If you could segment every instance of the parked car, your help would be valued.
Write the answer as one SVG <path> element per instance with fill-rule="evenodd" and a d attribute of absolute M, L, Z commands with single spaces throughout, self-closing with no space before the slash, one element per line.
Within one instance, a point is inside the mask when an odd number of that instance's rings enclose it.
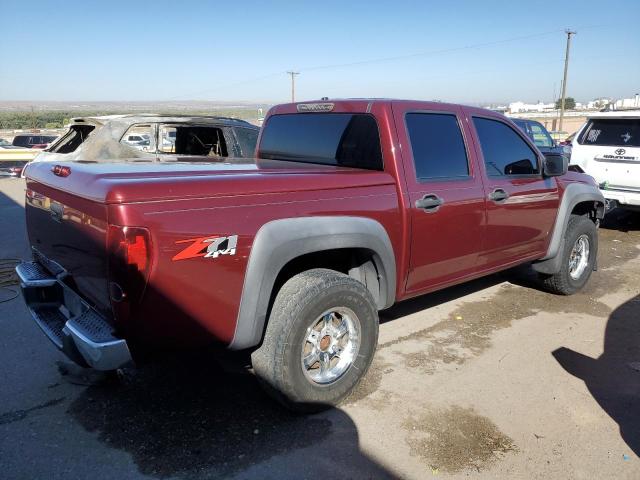
<path fill-rule="evenodd" d="M 17 171 L 22 171 L 23 167 L 39 153 L 38 151 L 28 148 L 16 146 L 12 144 L 5 139 L 0 139 L 0 176 L 15 176 Z"/>
<path fill-rule="evenodd" d="M 607 202 L 607 211 L 617 206 L 629 210 L 640 210 L 640 110 L 632 111 L 617 111 L 603 112 L 591 115 L 573 139 L 572 146 L 571 164 L 595 178 L 598 183 Z"/>
<path fill-rule="evenodd" d="M 12 143 L 15 146 L 27 148 L 44 148 L 54 141 L 58 138 L 56 135 L 49 135 L 29 133 L 23 134 L 18 134 L 14 136 Z"/>
<path fill-rule="evenodd" d="M 572 150 L 572 143 L 575 136 L 577 132 L 574 132 L 565 138 L 565 139 L 557 144 L 563 148 L 563 153 L 569 157 L 567 158 L 571 158 Z"/>
<path fill-rule="evenodd" d="M 148 150 L 151 144 L 150 138 L 150 134 L 143 134 L 137 135 L 133 134 L 126 135 L 122 140 L 122 142 L 133 147 L 144 151 Z"/>
<path fill-rule="evenodd" d="M 541 123 L 533 120 L 512 118 L 512 120 L 534 143 L 542 153 L 546 154 L 555 153 L 560 154 L 565 153 L 563 148 L 559 146 L 546 129 Z"/>
<path fill-rule="evenodd" d="M 39 326 L 58 348 L 80 364 L 102 370 L 115 369 L 163 348 L 189 348 L 216 343 L 235 350 L 250 350 L 254 372 L 270 394 L 290 408 L 306 411 L 326 408 L 347 396 L 370 367 L 378 339 L 378 311 L 400 301 L 531 261 L 546 288 L 558 294 L 571 294 L 583 288 L 596 264 L 598 220 L 603 216 L 604 199 L 591 176 L 567 171 L 567 160 L 560 154 L 543 155 L 532 141 L 504 116 L 487 110 L 444 103 L 360 99 L 279 105 L 268 111 L 255 158 L 204 162 L 201 157 L 184 157 L 177 163 L 137 161 L 33 163 L 27 171 L 26 218 L 34 259 L 17 267 L 27 305 Z"/>
<path fill-rule="evenodd" d="M 145 114 L 143 115 L 120 115 L 97 117 L 73 118 L 70 124 L 68 131 L 34 160 L 36 162 L 56 162 L 80 159 L 87 161 L 108 161 L 124 158 L 152 159 L 166 161 L 179 161 L 181 156 L 200 156 L 210 158 L 244 157 L 253 156 L 258 135 L 259 128 L 244 121 L 225 117 L 205 116 L 168 116 Z M 174 142 L 166 142 L 166 138 L 171 138 Z"/>

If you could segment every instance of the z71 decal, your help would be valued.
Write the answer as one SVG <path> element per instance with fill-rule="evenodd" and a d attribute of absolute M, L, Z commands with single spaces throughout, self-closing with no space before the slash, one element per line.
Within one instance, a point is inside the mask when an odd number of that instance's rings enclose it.
<path fill-rule="evenodd" d="M 202 237 L 177 241 L 176 244 L 187 243 L 191 244 L 181 251 L 172 258 L 173 261 L 199 257 L 212 258 L 216 258 L 221 255 L 235 255 L 238 237 L 236 234 L 231 236 L 213 237 Z"/>

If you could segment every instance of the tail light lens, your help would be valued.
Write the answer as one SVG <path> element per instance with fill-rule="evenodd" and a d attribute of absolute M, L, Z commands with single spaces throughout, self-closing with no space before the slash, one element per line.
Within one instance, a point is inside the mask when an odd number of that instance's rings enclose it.
<path fill-rule="evenodd" d="M 54 165 L 56 166 L 52 167 L 52 172 L 57 176 L 63 177 L 67 177 L 69 176 L 71 172 L 71 168 L 68 166 Z"/>
<path fill-rule="evenodd" d="M 107 242 L 108 249 L 109 289 L 112 306 L 117 319 L 122 320 L 124 316 L 128 316 L 130 309 L 140 302 L 144 293 L 148 280 L 151 264 L 151 244 L 149 231 L 141 227 L 135 227 L 110 225 L 108 229 Z"/>

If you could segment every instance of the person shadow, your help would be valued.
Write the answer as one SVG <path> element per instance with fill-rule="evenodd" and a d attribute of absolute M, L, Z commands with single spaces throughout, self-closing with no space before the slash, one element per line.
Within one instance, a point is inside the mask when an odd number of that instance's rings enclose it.
<path fill-rule="evenodd" d="M 562 367 L 570 374 L 583 380 L 591 394 L 601 407 L 619 426 L 622 438 L 636 455 L 640 457 L 640 294 L 620 306 L 612 312 L 606 324 L 603 355 L 595 359 L 565 347 L 556 350 L 551 353 Z"/>

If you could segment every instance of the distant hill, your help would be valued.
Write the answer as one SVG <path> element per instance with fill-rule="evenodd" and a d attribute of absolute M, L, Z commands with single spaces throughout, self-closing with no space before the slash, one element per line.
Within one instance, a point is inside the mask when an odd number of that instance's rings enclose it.
<path fill-rule="evenodd" d="M 61 128 L 73 117 L 94 116 L 112 114 L 141 113 L 178 114 L 176 113 L 205 114 L 239 118 L 256 123 L 264 116 L 271 105 L 243 102 L 195 101 L 134 102 L 62 102 L 0 101 L 0 129 L 6 130 L 48 128 L 54 129 Z"/>

